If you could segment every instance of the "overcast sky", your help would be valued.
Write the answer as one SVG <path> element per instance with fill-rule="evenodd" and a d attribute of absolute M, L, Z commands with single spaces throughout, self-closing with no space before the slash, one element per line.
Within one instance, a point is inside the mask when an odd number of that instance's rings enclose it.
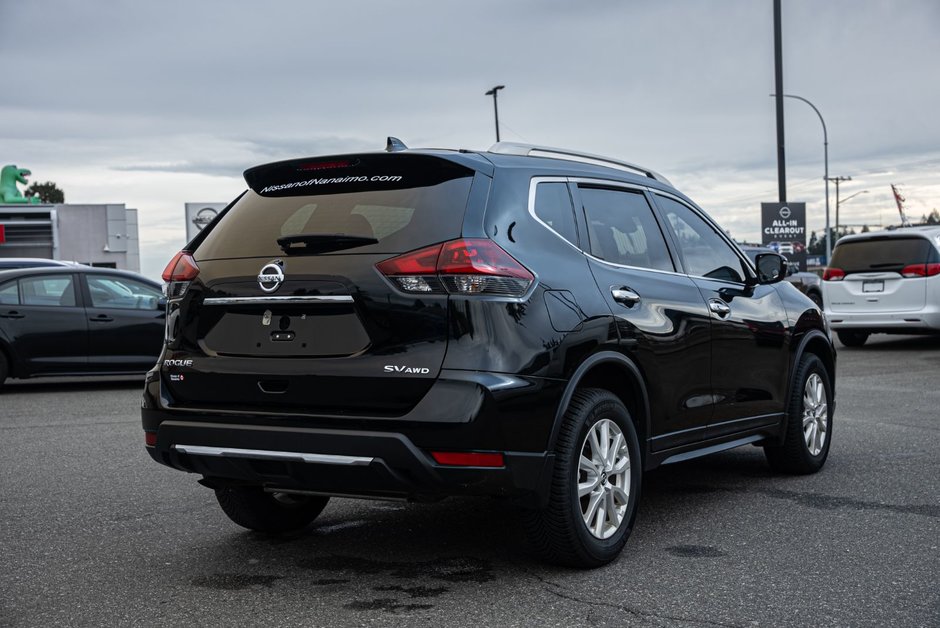
<path fill-rule="evenodd" d="M 139 209 L 143 273 L 155 277 L 184 240 L 184 202 L 229 200 L 243 190 L 242 170 L 274 159 L 384 148 L 386 135 L 400 136 L 409 146 L 487 149 L 494 141 L 492 100 L 483 93 L 495 84 L 506 84 L 499 101 L 502 139 L 571 148 L 620 157 L 662 172 L 740 239 L 759 240 L 759 202 L 777 200 L 774 99 L 772 0 L 686 0 L 628 1 L 514 0 L 361 2 L 196 0 L 155 2 L 54 0 L 4 1 L 0 10 L 0 54 L 5 69 L 0 101 L 0 161 L 32 169 L 34 181 L 55 180 L 71 203 L 122 202 Z M 900 183 L 914 218 L 940 207 L 940 7 L 938 0 L 783 0 L 784 91 L 810 99 L 824 115 L 829 131 L 830 175 L 852 176 L 842 187 L 842 198 L 868 189 L 841 207 L 843 223 L 898 223 L 889 184 Z M 823 148 L 820 120 L 804 102 L 786 100 L 788 201 L 807 201 L 809 229 L 821 231 L 824 219 Z"/>

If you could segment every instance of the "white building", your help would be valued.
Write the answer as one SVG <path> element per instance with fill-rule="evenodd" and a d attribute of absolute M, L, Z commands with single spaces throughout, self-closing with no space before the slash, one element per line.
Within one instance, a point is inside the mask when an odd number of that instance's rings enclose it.
<path fill-rule="evenodd" d="M 140 261 L 138 230 L 138 211 L 121 204 L 97 204 L 91 205 L 69 204 L 41 205 L 19 204 L 0 204 L 0 224 L 4 227 L 5 241 L 0 244 L 0 257 L 35 257 L 73 261 L 99 267 L 116 268 L 140 272 Z"/>

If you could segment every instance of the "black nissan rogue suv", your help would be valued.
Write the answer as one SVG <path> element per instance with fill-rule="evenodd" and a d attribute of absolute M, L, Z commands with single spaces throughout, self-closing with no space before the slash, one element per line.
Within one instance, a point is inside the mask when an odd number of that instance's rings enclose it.
<path fill-rule="evenodd" d="M 753 266 L 715 222 L 659 175 L 645 168 L 598 156 L 502 142 L 485 152 L 407 149 L 391 137 L 386 152 L 308 158 L 262 165 L 245 171 L 248 188 L 172 260 L 164 273 L 168 302 L 165 347 L 157 365 L 147 376 L 141 412 L 147 450 L 157 462 L 200 475 L 231 520 L 250 529 L 277 534 L 309 526 L 332 496 L 427 500 L 460 494 L 502 496 L 520 503 L 533 546 L 551 561 L 578 566 L 597 566 L 615 558 L 632 530 L 644 471 L 750 443 L 762 447 L 773 469 L 802 475 L 820 470 L 829 451 L 834 403 L 835 353 L 824 314 L 785 279 L 785 260 L 775 253 L 759 255 Z"/>

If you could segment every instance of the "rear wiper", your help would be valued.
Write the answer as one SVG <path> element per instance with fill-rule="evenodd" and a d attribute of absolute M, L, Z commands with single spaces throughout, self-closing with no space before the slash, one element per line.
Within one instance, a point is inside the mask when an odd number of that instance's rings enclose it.
<path fill-rule="evenodd" d="M 276 241 L 285 254 L 313 254 L 348 249 L 366 245 L 379 243 L 376 238 L 343 234 L 297 234 L 280 237 Z"/>

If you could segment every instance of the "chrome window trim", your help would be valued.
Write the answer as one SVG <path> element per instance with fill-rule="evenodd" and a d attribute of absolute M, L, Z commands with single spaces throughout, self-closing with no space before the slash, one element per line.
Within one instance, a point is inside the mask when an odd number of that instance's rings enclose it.
<path fill-rule="evenodd" d="M 247 449 L 200 446 L 195 445 L 176 444 L 171 448 L 185 454 L 204 456 L 289 461 L 312 463 L 340 465 L 369 465 L 375 458 L 342 455 Z"/>
<path fill-rule="evenodd" d="M 264 296 L 252 297 L 215 297 L 205 298 L 202 302 L 206 305 L 226 305 L 249 304 L 257 304 L 272 303 L 276 304 L 307 303 L 354 303 L 353 297 L 348 295 L 316 295 L 314 296 L 272 296 L 268 297 Z"/>
<path fill-rule="evenodd" d="M 610 266 L 644 272 L 651 272 L 677 276 L 686 277 L 691 277 L 688 274 L 675 271 L 670 271 L 645 267 L 640 267 L 620 264 L 612 262 L 596 257 L 589 253 L 584 252 L 585 256 L 597 262 Z"/>

